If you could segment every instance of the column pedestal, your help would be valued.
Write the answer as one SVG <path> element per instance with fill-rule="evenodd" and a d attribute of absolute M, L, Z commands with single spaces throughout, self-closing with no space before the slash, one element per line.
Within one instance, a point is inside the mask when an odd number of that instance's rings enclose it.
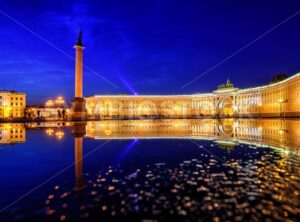
<path fill-rule="evenodd" d="M 88 118 L 87 117 L 86 103 L 84 98 L 75 98 L 70 102 L 72 103 L 72 107 L 71 109 L 72 113 L 71 118 L 73 121 L 84 121 Z"/>

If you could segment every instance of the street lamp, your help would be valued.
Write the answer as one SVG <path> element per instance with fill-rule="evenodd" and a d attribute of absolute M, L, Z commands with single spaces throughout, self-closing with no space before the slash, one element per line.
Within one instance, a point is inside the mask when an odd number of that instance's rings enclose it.
<path fill-rule="evenodd" d="M 62 105 L 65 103 L 65 99 L 64 101 L 63 97 L 59 96 L 56 100 L 55 102 L 57 103 L 55 104 Z"/>
<path fill-rule="evenodd" d="M 52 107 L 54 104 L 52 100 L 48 100 L 45 104 L 46 107 Z"/>

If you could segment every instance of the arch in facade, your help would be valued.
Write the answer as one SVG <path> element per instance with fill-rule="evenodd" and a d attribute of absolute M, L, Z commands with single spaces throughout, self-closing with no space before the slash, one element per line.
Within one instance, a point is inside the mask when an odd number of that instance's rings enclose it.
<path fill-rule="evenodd" d="M 158 106 L 155 102 L 147 100 L 146 100 L 138 103 L 137 110 L 137 116 L 144 117 L 151 117 L 158 116 Z"/>
<path fill-rule="evenodd" d="M 221 116 L 225 116 L 232 117 L 234 114 L 234 100 L 232 96 L 230 96 L 220 97 L 216 105 L 217 109 L 217 115 Z"/>

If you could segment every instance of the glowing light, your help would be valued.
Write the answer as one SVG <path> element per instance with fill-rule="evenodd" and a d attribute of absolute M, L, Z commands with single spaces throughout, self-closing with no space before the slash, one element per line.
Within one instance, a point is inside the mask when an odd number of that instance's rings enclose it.
<path fill-rule="evenodd" d="M 118 158 L 118 162 L 120 162 L 127 156 L 129 152 L 134 146 L 138 141 L 138 140 L 134 138 L 125 148 Z"/>
<path fill-rule="evenodd" d="M 59 96 L 56 100 L 55 102 L 60 105 L 65 103 L 65 99 L 64 101 L 63 97 Z"/>
<path fill-rule="evenodd" d="M 45 105 L 47 107 L 52 107 L 54 104 L 52 100 L 48 100 Z"/>
<path fill-rule="evenodd" d="M 46 131 L 47 135 L 52 136 L 54 132 L 54 130 L 50 128 L 51 129 L 47 129 Z"/>
<path fill-rule="evenodd" d="M 111 134 L 111 130 L 108 129 L 104 131 L 106 135 L 110 135 Z"/>
<path fill-rule="evenodd" d="M 11 112 L 12 108 L 13 107 L 7 106 L 5 107 L 4 108 L 4 117 L 10 117 Z"/>
<path fill-rule="evenodd" d="M 134 89 L 124 77 L 120 74 L 118 77 L 119 77 L 119 78 L 122 82 L 133 95 L 137 95 L 137 93 Z"/>
<path fill-rule="evenodd" d="M 62 139 L 64 136 L 64 132 L 62 131 L 57 131 L 55 134 L 57 138 L 58 139 Z"/>

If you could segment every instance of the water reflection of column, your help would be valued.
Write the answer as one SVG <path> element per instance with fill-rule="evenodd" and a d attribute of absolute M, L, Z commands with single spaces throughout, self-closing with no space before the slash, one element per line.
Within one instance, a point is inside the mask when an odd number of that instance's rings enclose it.
<path fill-rule="evenodd" d="M 80 190 L 84 189 L 83 170 L 83 161 L 82 157 L 83 151 L 83 136 L 85 135 L 86 131 L 86 123 L 84 122 L 80 122 L 76 123 L 73 123 L 72 128 L 72 134 L 74 137 L 75 138 L 74 143 L 75 163 L 75 169 L 76 183 L 74 189 L 76 191 L 82 191 Z"/>
<path fill-rule="evenodd" d="M 83 168 L 82 151 L 83 137 L 75 137 L 75 168 L 76 184 L 74 189 L 77 191 L 79 191 L 83 189 L 84 188 L 83 173 Z"/>

